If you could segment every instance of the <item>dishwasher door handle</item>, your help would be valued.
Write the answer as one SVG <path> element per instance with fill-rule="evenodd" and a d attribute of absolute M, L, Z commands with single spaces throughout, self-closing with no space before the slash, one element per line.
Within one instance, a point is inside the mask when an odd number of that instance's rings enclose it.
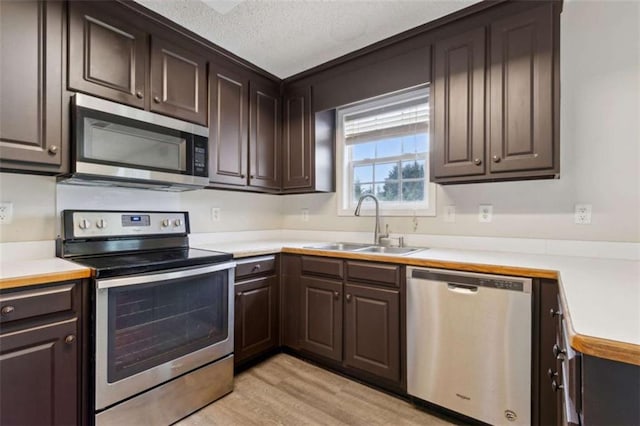
<path fill-rule="evenodd" d="M 464 294 L 474 294 L 478 292 L 478 287 L 476 286 L 466 285 L 451 283 L 447 283 L 447 288 L 451 291 Z"/>

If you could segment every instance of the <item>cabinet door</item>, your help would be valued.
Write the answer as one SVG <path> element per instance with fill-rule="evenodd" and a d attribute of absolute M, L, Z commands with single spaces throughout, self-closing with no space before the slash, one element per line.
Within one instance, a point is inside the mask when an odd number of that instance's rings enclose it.
<path fill-rule="evenodd" d="M 432 169 L 434 178 L 461 176 L 480 175 L 485 173 L 484 155 L 485 143 L 484 137 L 485 123 L 484 107 L 485 97 L 485 28 L 482 27 L 436 42 L 434 48 L 434 76 L 432 97 L 434 148 Z"/>
<path fill-rule="evenodd" d="M 151 100 L 150 109 L 153 111 L 200 124 L 206 127 L 208 114 L 207 97 L 207 88 L 206 59 L 188 50 L 153 35 L 151 43 L 151 63 L 150 67 L 151 77 Z"/>
<path fill-rule="evenodd" d="M 278 346 L 278 277 L 272 276 L 235 285 L 236 296 L 235 309 L 235 342 L 234 346 L 235 360 L 236 365 L 246 359 L 260 354 Z"/>
<path fill-rule="evenodd" d="M 209 146 L 210 150 L 209 178 L 212 183 L 216 183 L 245 186 L 247 182 L 248 112 L 248 77 L 241 71 L 221 68 L 212 66 L 209 80 L 211 89 L 210 99 L 211 109 Z"/>
<path fill-rule="evenodd" d="M 311 87 L 304 87 L 291 90 L 285 95 L 283 103 L 283 156 L 284 160 L 283 167 L 283 190 L 297 190 L 312 187 L 313 178 L 313 140 L 311 106 Z"/>
<path fill-rule="evenodd" d="M 9 425 L 24 424 L 72 425 L 80 423 L 78 417 L 78 375 L 77 318 L 15 332 L 0 335 L 0 386 L 2 393 L 0 400 L 0 423 Z"/>
<path fill-rule="evenodd" d="M 251 90 L 250 105 L 250 133 L 249 137 L 250 171 L 249 185 L 258 187 L 276 190 L 280 188 L 280 103 L 279 88 L 275 83 L 269 84 L 251 81 L 250 86 Z"/>
<path fill-rule="evenodd" d="M 342 321 L 343 317 L 342 308 L 342 282 L 308 277 L 302 277 L 300 281 L 302 290 L 301 310 L 302 322 L 301 348 L 318 355 L 337 361 L 342 361 Z"/>
<path fill-rule="evenodd" d="M 69 6 L 69 89 L 85 92 L 118 102 L 141 108 L 145 106 L 148 47 L 147 34 L 139 29 L 127 20 L 127 13 L 122 6 L 111 3 L 70 1 Z"/>
<path fill-rule="evenodd" d="M 559 114 L 554 107 L 554 63 L 553 26 L 554 16 L 552 4 L 546 4 L 531 10 L 492 23 L 490 44 L 491 54 L 490 90 L 490 151 L 491 159 L 490 172 L 494 173 L 554 168 L 554 114 Z"/>
<path fill-rule="evenodd" d="M 345 364 L 371 373 L 395 382 L 400 382 L 400 302 L 399 291 L 350 284 L 346 284 L 345 289 Z"/>
<path fill-rule="evenodd" d="M 0 157 L 3 167 L 55 172 L 61 171 L 67 149 L 67 143 L 62 134 L 62 101 L 63 19 L 61 2 L 33 1 L 1 1 L 0 6 L 0 93 Z"/>

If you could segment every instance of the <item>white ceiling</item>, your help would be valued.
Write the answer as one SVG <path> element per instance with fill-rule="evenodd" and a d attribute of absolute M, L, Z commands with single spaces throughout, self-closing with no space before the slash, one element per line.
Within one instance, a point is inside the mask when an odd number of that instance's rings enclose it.
<path fill-rule="evenodd" d="M 143 5 L 237 55 L 281 78 L 285 78 L 401 32 L 433 20 L 477 2 L 478 0 L 156 0 L 135 0 Z"/>

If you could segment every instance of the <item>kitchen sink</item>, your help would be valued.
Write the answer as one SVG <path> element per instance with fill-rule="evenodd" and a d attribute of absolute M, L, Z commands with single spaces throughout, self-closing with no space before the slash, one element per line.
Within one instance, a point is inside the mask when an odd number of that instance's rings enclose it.
<path fill-rule="evenodd" d="M 364 253 L 376 253 L 385 254 L 402 255 L 406 255 L 414 253 L 418 251 L 423 250 L 422 248 L 402 247 L 397 247 L 375 246 L 371 246 L 361 249 L 357 250 L 357 252 Z"/>
<path fill-rule="evenodd" d="M 329 243 L 321 245 L 308 246 L 304 248 L 309 248 L 321 250 L 344 251 L 357 251 L 366 248 L 368 248 L 372 245 L 368 244 L 349 243 Z"/>
<path fill-rule="evenodd" d="M 374 245 L 354 243 L 328 243 L 320 245 L 308 246 L 304 248 L 316 249 L 320 250 L 341 251 L 374 254 L 405 255 L 411 254 L 423 250 L 423 248 L 405 247 L 390 247 Z"/>

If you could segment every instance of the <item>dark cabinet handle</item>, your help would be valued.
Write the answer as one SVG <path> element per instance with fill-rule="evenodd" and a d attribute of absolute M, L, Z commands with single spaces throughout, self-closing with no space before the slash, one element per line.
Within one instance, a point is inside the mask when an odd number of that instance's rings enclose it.
<path fill-rule="evenodd" d="M 548 377 L 551 379 L 553 379 L 558 376 L 558 372 L 557 371 L 553 371 L 550 367 L 547 372 Z"/>
<path fill-rule="evenodd" d="M 566 358 L 566 350 L 563 349 L 559 347 L 560 346 L 556 343 L 553 347 L 553 353 L 557 360 L 564 361 Z"/>
<path fill-rule="evenodd" d="M 14 306 L 8 305 L 6 306 L 4 306 L 1 310 L 1 314 L 4 315 L 8 315 L 12 313 L 15 309 Z"/>
<path fill-rule="evenodd" d="M 244 179 L 246 176 L 243 174 L 241 174 L 240 177 L 242 179 Z"/>
<path fill-rule="evenodd" d="M 253 272 L 259 271 L 261 268 L 261 264 L 255 264 L 257 265 L 253 266 L 252 271 Z"/>
<path fill-rule="evenodd" d="M 334 291 L 334 297 L 337 301 L 339 299 L 340 293 L 338 291 Z"/>
<path fill-rule="evenodd" d="M 64 340 L 66 344 L 72 344 L 75 340 L 75 336 L 71 334 L 67 336 L 66 336 Z"/>
<path fill-rule="evenodd" d="M 250 175 L 250 179 L 254 179 L 256 177 L 254 175 Z"/>
<path fill-rule="evenodd" d="M 137 91 L 136 93 L 136 97 L 139 99 L 143 99 L 144 97 L 144 95 L 142 91 Z"/>
<path fill-rule="evenodd" d="M 474 160 L 474 164 L 478 166 L 482 164 L 482 160 L 478 158 L 477 158 L 475 159 Z"/>
<path fill-rule="evenodd" d="M 309 180 L 309 176 L 305 176 L 304 178 L 307 182 Z"/>
<path fill-rule="evenodd" d="M 56 145 L 52 145 L 48 147 L 48 153 L 51 155 L 55 155 L 58 151 L 58 146 Z"/>
<path fill-rule="evenodd" d="M 501 159 L 498 155 L 494 155 L 492 158 L 492 159 L 494 163 L 498 163 L 502 160 Z"/>
<path fill-rule="evenodd" d="M 158 96 L 154 96 L 153 100 L 154 100 L 155 103 L 160 103 L 161 101 L 159 97 Z"/>
<path fill-rule="evenodd" d="M 352 298 L 351 294 L 346 294 L 346 300 L 347 302 L 351 302 L 351 298 Z"/>
<path fill-rule="evenodd" d="M 236 297 L 240 297 L 242 294 L 242 292 L 236 292 Z"/>
<path fill-rule="evenodd" d="M 559 310 L 554 310 L 552 307 L 550 310 L 550 315 L 552 318 L 556 316 L 561 316 L 562 312 Z"/>
<path fill-rule="evenodd" d="M 563 385 L 557 383 L 556 380 L 553 380 L 551 386 L 553 391 L 556 392 L 559 390 L 563 389 Z"/>

